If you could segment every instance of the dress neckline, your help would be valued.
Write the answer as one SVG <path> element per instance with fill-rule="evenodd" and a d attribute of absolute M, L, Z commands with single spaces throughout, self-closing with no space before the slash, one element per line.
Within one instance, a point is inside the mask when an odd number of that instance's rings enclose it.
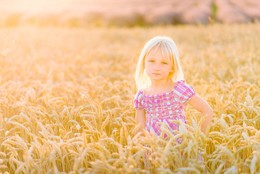
<path fill-rule="evenodd" d="M 164 92 L 156 94 L 145 94 L 144 90 L 141 91 L 143 91 L 143 95 L 147 97 L 155 97 L 159 96 L 168 95 L 172 93 L 176 87 L 176 85 L 180 83 L 180 82 L 184 82 L 184 80 L 178 80 L 180 81 L 176 81 L 173 85 L 173 88 L 171 90 Z"/>

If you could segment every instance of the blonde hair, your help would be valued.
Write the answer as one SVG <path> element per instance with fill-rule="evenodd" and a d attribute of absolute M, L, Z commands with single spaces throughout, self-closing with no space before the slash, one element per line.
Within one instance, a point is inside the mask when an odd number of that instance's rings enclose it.
<path fill-rule="evenodd" d="M 175 82 L 179 80 L 184 80 L 184 77 L 182 69 L 180 63 L 178 51 L 174 41 L 169 37 L 165 36 L 156 36 L 148 41 L 144 46 L 140 54 L 137 66 L 136 68 L 135 79 L 138 90 L 146 88 L 150 86 L 151 82 L 148 76 L 145 71 L 145 59 L 147 55 L 152 51 L 150 50 L 156 49 L 161 52 L 161 53 L 172 61 L 173 68 L 173 72 L 170 76 L 173 82 Z"/>

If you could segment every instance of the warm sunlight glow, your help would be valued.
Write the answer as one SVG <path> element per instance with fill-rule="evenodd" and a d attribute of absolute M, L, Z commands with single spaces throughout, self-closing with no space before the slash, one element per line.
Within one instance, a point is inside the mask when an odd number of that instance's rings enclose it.
<path fill-rule="evenodd" d="M 36 0 L 38 1 L 32 0 L 11 0 L 9 1 L 1 2 L 2 5 L 1 5 L 0 9 L 3 9 L 4 11 L 15 12 L 31 13 L 32 12 L 47 12 L 51 11 L 53 12 L 58 11 L 62 9 L 67 8 L 71 5 L 72 1 L 70 0 L 58 0 L 54 1 L 50 0 Z"/>
<path fill-rule="evenodd" d="M 103 0 L 54 0 L 56 1 L 50 0 L 10 0 L 6 1 L 1 1 L 0 4 L 0 9 L 1 11 L 12 12 L 23 12 L 28 13 L 35 12 L 33 13 L 44 12 L 57 12 L 65 10 L 72 9 L 77 11 L 79 9 L 84 9 L 86 10 L 90 8 L 95 8 L 100 7 L 104 5 L 114 5 L 116 4 L 109 2 L 111 1 Z"/>

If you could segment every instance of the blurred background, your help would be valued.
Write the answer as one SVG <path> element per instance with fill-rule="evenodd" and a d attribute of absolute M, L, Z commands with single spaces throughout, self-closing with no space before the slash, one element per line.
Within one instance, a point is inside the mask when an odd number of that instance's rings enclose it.
<path fill-rule="evenodd" d="M 23 24 L 41 25 L 76 26 L 137 26 L 179 24 L 206 24 L 218 22 L 219 23 L 253 23 L 260 20 L 260 0 L 181 0 L 149 0 L 149 2 L 142 0 L 87 0 L 19 0 L 0 0 L 0 10 L 1 14 L 0 19 L 0 25 L 9 26 L 15 26 Z"/>
<path fill-rule="evenodd" d="M 66 173 L 70 174 L 79 173 L 201 173 L 205 171 L 209 173 L 260 173 L 260 54 L 260 0 L 110 0 L 0 0 L 0 174 L 19 173 Z M 214 113 L 212 125 L 207 135 L 201 133 L 198 126 L 203 115 L 192 107 L 186 106 L 187 123 L 193 128 L 188 131 L 182 131 L 170 140 L 148 136 L 144 138 L 134 134 L 135 123 L 134 97 L 137 91 L 135 84 L 134 75 L 139 54 L 147 40 L 157 35 L 166 35 L 172 37 L 178 48 L 186 82 L 194 87 L 195 91 L 212 106 Z M 202 164 L 197 157 L 200 149 L 205 160 Z M 180 145 L 176 139 L 180 138 L 184 141 Z M 144 160 L 149 152 L 150 157 Z"/>

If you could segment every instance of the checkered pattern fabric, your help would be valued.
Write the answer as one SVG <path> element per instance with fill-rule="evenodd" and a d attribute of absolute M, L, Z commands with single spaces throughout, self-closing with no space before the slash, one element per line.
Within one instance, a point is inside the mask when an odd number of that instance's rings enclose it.
<path fill-rule="evenodd" d="M 173 89 L 169 92 L 167 92 L 160 94 L 151 95 L 145 94 L 143 90 L 138 91 L 135 97 L 134 101 L 134 105 L 135 109 L 144 109 L 146 114 L 146 129 L 150 132 L 154 133 L 155 135 L 160 136 L 161 132 L 161 128 L 162 124 L 166 125 L 172 133 L 176 130 L 178 130 L 178 125 L 172 121 L 175 120 L 180 120 L 186 123 L 184 111 L 184 107 L 187 102 L 195 93 L 194 89 L 190 85 L 186 84 L 184 80 L 180 80 L 175 83 Z"/>

